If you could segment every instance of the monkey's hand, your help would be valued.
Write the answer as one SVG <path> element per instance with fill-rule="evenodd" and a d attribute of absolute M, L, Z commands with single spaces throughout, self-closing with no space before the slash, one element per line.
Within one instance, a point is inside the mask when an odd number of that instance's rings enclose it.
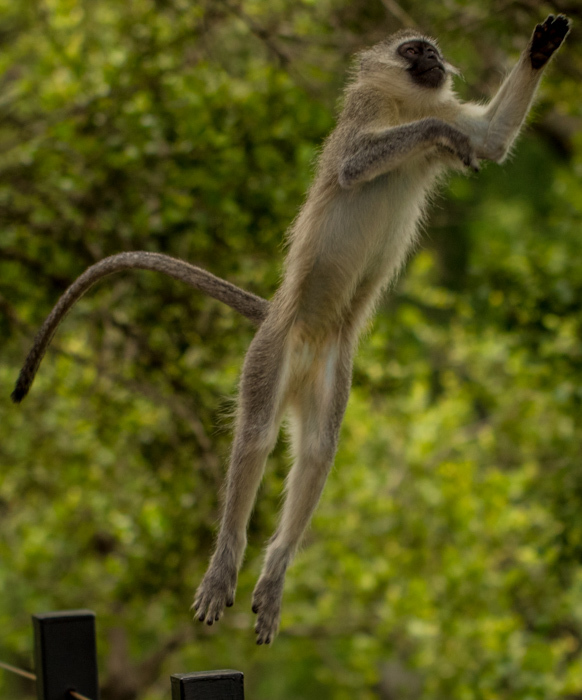
<path fill-rule="evenodd" d="M 530 48 L 529 52 L 532 68 L 536 70 L 543 68 L 555 51 L 559 48 L 570 29 L 570 21 L 565 15 L 559 15 L 556 17 L 549 15 L 543 23 L 536 26 L 530 43 Z"/>
<path fill-rule="evenodd" d="M 439 147 L 457 157 L 465 166 L 469 167 L 475 172 L 479 172 L 480 166 L 474 146 L 471 139 L 465 134 L 454 127 L 447 124 L 439 127 L 439 132 L 435 139 L 436 142 Z"/>

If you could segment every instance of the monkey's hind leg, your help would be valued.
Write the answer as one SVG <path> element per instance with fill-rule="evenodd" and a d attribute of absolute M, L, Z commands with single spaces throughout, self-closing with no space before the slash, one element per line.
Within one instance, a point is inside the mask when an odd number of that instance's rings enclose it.
<path fill-rule="evenodd" d="M 286 488 L 287 492 L 279 525 L 267 548 L 262 572 L 254 591 L 252 609 L 257 615 L 255 629 L 257 636 L 257 644 L 269 644 L 276 635 L 279 624 L 285 574 L 320 498 L 328 474 L 334 460 L 340 428 L 348 398 L 351 382 L 351 350 L 346 347 L 344 352 L 338 351 L 338 344 L 333 344 L 319 364 L 316 378 L 303 386 L 300 393 L 293 402 L 292 441 L 296 459 L 288 477 Z"/>
<path fill-rule="evenodd" d="M 226 483 L 226 494 L 222 519 L 215 550 L 206 573 L 197 590 L 193 606 L 199 620 L 211 625 L 221 617 L 224 607 L 233 605 L 238 574 L 246 545 L 246 530 L 263 472 L 265 463 L 277 440 L 288 379 L 288 350 L 284 334 L 274 334 L 268 326 L 263 325 L 252 342 L 246 357 L 241 380 L 237 420 L 229 468 Z"/>

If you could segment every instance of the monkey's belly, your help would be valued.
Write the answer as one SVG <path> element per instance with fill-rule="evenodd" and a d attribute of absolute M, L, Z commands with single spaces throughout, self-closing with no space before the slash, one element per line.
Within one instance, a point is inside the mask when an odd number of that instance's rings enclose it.
<path fill-rule="evenodd" d="M 422 214 L 423 192 L 419 198 L 418 187 L 398 185 L 396 179 L 389 174 L 380 177 L 346 196 L 339 196 L 327 206 L 328 214 L 321 218 L 322 223 L 311 239 L 317 241 L 317 251 L 310 266 L 304 273 L 298 292 L 299 305 L 298 317 L 310 326 L 317 327 L 352 322 L 364 321 L 381 291 L 396 275 L 401 268 L 411 247 L 416 239 L 417 223 Z"/>

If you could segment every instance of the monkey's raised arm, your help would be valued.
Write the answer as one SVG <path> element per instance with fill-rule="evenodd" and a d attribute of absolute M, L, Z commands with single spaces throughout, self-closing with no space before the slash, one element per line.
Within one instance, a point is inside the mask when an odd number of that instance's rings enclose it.
<path fill-rule="evenodd" d="M 561 14 L 556 17 L 549 15 L 543 23 L 537 25 L 531 39 L 516 65 L 504 81 L 494 98 L 486 105 L 465 105 L 457 122 L 459 128 L 470 135 L 479 158 L 501 162 L 507 155 L 520 130 L 530 108 L 544 68 L 555 51 L 559 48 L 569 31 L 570 25 L 569 19 Z"/>
<path fill-rule="evenodd" d="M 94 284 L 104 277 L 117 272 L 130 269 L 140 269 L 161 272 L 187 284 L 230 306 L 257 325 L 261 324 L 268 312 L 269 302 L 226 281 L 217 277 L 203 269 L 167 255 L 143 251 L 134 251 L 116 254 L 102 260 L 90 267 L 73 282 L 60 298 L 43 324 L 36 337 L 19 375 L 15 388 L 11 395 L 13 401 L 18 404 L 28 393 L 46 350 L 60 323 L 71 308 Z"/>
<path fill-rule="evenodd" d="M 358 137 L 351 148 L 351 153 L 342 159 L 339 175 L 339 185 L 346 189 L 370 180 L 384 173 L 389 172 L 410 161 L 412 157 L 435 146 L 440 146 L 454 154 L 466 165 L 478 172 L 479 166 L 469 137 L 454 126 L 438 118 L 431 117 L 376 132 L 364 133 Z"/>

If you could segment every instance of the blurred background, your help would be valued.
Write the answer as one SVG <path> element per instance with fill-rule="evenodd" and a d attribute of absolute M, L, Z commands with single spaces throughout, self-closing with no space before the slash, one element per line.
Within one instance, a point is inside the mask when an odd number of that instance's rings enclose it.
<path fill-rule="evenodd" d="M 169 674 L 230 667 L 244 672 L 248 699 L 515 700 L 582 698 L 582 266 L 580 251 L 582 213 L 581 0 L 446 0 L 429 3 L 417 0 L 0 0 L 0 660 L 30 669 L 32 661 L 31 613 L 85 607 L 96 611 L 103 700 L 169 699 Z M 140 249 L 177 255 L 266 297 L 272 295 L 280 277 L 284 234 L 304 198 L 322 140 L 333 126 L 351 54 L 406 25 L 437 35 L 446 57 L 463 71 L 455 86 L 465 100 L 490 96 L 526 44 L 533 28 L 549 12 L 564 12 L 574 19 L 574 30 L 548 70 L 531 121 L 508 164 L 488 164 L 479 175 L 453 175 L 434 202 L 422 244 L 394 289 L 386 296 L 360 350 L 337 460 L 303 549 L 287 576 L 281 632 L 272 648 L 255 646 L 250 601 L 265 541 L 274 530 L 288 461 L 283 439 L 271 459 L 249 531 L 249 547 L 234 606 L 213 629 L 192 622 L 189 607 L 211 552 L 230 437 L 230 416 L 241 362 L 254 329 L 231 310 L 162 275 L 137 271 L 108 278 L 86 296 L 62 325 L 25 403 L 14 407 L 8 397 L 36 330 L 66 286 L 90 264 L 119 251 Z M 0 672 L 1 697 L 32 698 L 32 683 Z"/>

